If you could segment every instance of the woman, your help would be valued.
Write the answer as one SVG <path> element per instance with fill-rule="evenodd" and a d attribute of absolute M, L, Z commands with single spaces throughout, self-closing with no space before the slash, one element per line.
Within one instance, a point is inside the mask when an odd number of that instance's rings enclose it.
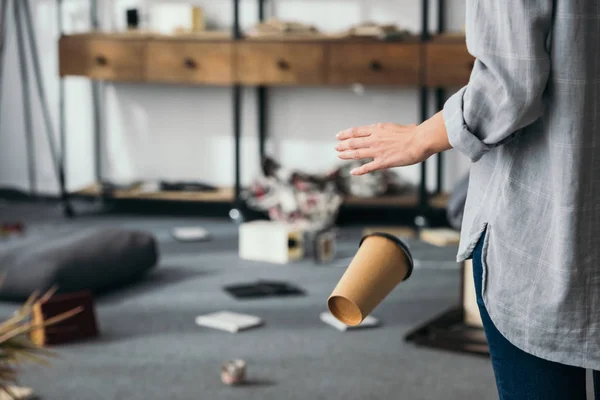
<path fill-rule="evenodd" d="M 473 259 L 478 300 L 490 348 L 500 399 L 585 399 L 585 369 L 600 370 L 600 3 L 596 0 L 467 0 L 467 45 L 476 62 L 469 83 L 449 99 L 440 113 L 418 126 L 380 124 L 339 132 L 337 149 L 341 159 L 371 159 L 375 160 L 352 173 L 359 175 L 380 169 L 416 164 L 439 152 L 455 148 L 472 160 L 470 184 L 462 229 L 458 260 Z M 600 400 L 600 374 L 595 374 L 596 398 Z"/>

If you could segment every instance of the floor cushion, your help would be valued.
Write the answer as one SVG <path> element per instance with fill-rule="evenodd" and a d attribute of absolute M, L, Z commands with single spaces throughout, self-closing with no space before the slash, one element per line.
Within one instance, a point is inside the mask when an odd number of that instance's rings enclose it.
<path fill-rule="evenodd" d="M 10 241 L 0 247 L 0 300 L 23 300 L 36 290 L 44 291 L 54 286 L 58 287 L 59 292 L 66 293 L 87 290 L 97 293 L 101 293 L 113 290 L 134 282 L 142 277 L 145 273 L 156 265 L 159 257 L 155 238 L 151 235 L 143 232 L 118 229 L 79 229 L 71 232 L 48 232 Z"/>

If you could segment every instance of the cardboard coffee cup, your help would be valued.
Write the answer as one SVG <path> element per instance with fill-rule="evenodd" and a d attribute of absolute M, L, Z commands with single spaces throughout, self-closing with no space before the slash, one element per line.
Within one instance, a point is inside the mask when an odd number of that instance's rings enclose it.
<path fill-rule="evenodd" d="M 380 304 L 399 283 L 409 278 L 413 269 L 413 260 L 407 245 L 395 236 L 383 233 L 376 233 L 366 236 L 362 239 L 357 253 L 328 300 L 328 307 L 332 315 L 347 326 L 357 326 Z"/>

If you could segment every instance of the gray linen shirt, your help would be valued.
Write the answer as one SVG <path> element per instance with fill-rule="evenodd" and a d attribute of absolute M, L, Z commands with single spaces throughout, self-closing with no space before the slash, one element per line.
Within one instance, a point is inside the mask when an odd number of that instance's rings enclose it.
<path fill-rule="evenodd" d="M 451 144 L 472 160 L 470 185 L 463 223 L 458 261 L 472 257 L 472 251 L 483 231 L 487 228 L 484 252 L 483 296 L 490 315 L 498 329 L 516 346 L 533 355 L 565 364 L 600 370 L 600 29 L 600 0 L 467 0 L 467 43 L 470 53 L 477 58 L 469 83 L 447 101 L 443 111 Z"/>

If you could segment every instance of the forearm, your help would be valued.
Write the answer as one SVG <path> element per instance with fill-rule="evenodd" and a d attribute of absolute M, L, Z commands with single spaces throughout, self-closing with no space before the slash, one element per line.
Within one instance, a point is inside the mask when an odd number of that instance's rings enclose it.
<path fill-rule="evenodd" d="M 444 118 L 449 139 L 453 146 L 475 161 L 492 148 L 502 144 L 518 131 L 536 121 L 543 114 L 543 97 L 550 71 L 550 57 L 547 45 L 552 26 L 553 0 L 505 0 L 501 2 L 485 0 L 467 0 L 467 45 L 476 62 L 468 84 L 449 99 L 444 108 Z"/>

